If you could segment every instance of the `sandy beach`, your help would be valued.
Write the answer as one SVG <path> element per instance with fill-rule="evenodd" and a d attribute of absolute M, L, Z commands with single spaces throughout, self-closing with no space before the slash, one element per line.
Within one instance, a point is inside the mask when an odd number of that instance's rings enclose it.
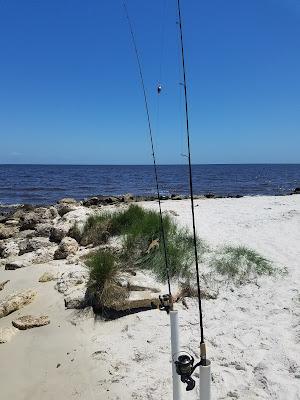
<path fill-rule="evenodd" d="M 87 399 L 91 400 L 172 399 L 169 327 L 169 318 L 165 312 L 153 310 L 130 315 L 111 321 L 104 321 L 94 316 L 91 308 L 80 310 L 66 309 L 63 296 L 54 288 L 56 281 L 39 282 L 39 277 L 45 272 L 51 271 L 57 280 L 64 273 L 71 271 L 85 271 L 80 263 L 62 259 L 32 264 L 13 270 L 4 270 L 4 261 L 0 267 L 0 282 L 9 280 L 0 294 L 0 301 L 14 293 L 30 289 L 37 293 L 34 301 L 20 309 L 0 319 L 0 329 L 11 329 L 10 340 L 0 345 L 1 370 L 0 375 L 0 391 L 2 400 L 52 400 Z M 198 235 L 214 249 L 225 244 L 244 245 L 257 251 L 272 262 L 276 267 L 287 270 L 287 274 L 274 277 L 261 277 L 255 282 L 239 286 L 225 285 L 221 287 L 217 299 L 204 300 L 204 321 L 208 355 L 212 363 L 212 394 L 214 399 L 261 399 L 296 400 L 300 399 L 300 217 L 300 195 L 274 197 L 270 196 L 212 199 L 199 199 L 195 201 L 195 213 Z M 180 301 L 176 306 L 179 311 L 180 337 L 182 348 L 196 357 L 199 343 L 199 331 L 196 299 L 186 298 L 187 309 Z M 179 225 L 191 228 L 190 200 L 167 200 L 162 203 L 163 210 L 172 212 L 173 217 Z M 18 317 L 27 314 L 49 316 L 49 325 L 23 331 L 13 328 L 11 322 Z M 90 211 L 82 207 L 75 213 L 80 220 L 84 220 Z M 186 393 L 183 386 L 184 399 L 197 399 L 197 391 Z M 157 202 L 140 202 L 144 208 L 157 209 Z M 115 206 L 106 206 L 113 210 Z"/>

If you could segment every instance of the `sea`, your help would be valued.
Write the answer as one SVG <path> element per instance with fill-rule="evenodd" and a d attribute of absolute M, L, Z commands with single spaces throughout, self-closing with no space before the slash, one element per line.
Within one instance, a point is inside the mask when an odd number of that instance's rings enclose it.
<path fill-rule="evenodd" d="M 52 204 L 65 197 L 71 197 L 79 200 L 96 195 L 121 195 L 127 193 L 131 193 L 135 195 L 151 196 L 156 194 L 153 165 L 147 165 L 13 165 L 0 165 L 0 205 L 31 204 Z M 222 196 L 248 195 L 252 196 L 263 195 L 282 195 L 291 193 L 296 187 L 300 187 L 300 164 L 215 164 L 211 165 L 192 165 L 194 193 L 200 195 L 211 193 Z M 185 195 L 189 193 L 188 165 L 159 165 L 158 170 L 159 184 L 162 195 L 180 194 Z"/>

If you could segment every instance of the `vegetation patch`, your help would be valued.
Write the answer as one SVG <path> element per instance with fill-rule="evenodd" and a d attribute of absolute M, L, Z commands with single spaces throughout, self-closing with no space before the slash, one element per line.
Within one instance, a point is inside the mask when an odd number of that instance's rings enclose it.
<path fill-rule="evenodd" d="M 143 209 L 137 205 L 130 205 L 129 208 L 120 212 L 99 214 L 88 219 L 83 231 L 81 243 L 91 244 L 96 245 L 106 243 L 109 237 L 114 236 L 120 236 L 122 239 L 122 247 L 118 255 L 118 260 L 117 264 L 125 268 L 147 269 L 154 272 L 160 281 L 166 281 L 167 277 L 162 236 L 160 220 L 160 216 L 158 212 Z M 170 216 L 164 214 L 163 219 L 163 224 L 167 255 L 170 277 L 190 277 L 190 268 L 194 258 L 194 250 L 193 237 L 186 229 L 182 229 L 177 226 Z M 202 254 L 209 248 L 199 239 L 197 239 L 199 257 L 201 260 Z"/>
<path fill-rule="evenodd" d="M 210 261 L 210 267 L 214 269 L 217 273 L 237 282 L 238 283 L 244 283 L 253 279 L 259 276 L 266 275 L 271 276 L 281 271 L 277 268 L 275 268 L 269 260 L 262 256 L 257 252 L 244 246 L 225 246 L 219 251 L 215 253 Z"/>
<path fill-rule="evenodd" d="M 123 287 L 118 283 L 118 276 L 119 270 L 116 258 L 114 254 L 111 250 L 106 249 L 104 250 L 99 250 L 93 253 L 87 258 L 86 263 L 89 268 L 89 276 L 87 296 L 90 304 L 91 304 L 97 308 L 104 309 L 113 307 L 125 301 L 128 296 L 128 289 Z"/>

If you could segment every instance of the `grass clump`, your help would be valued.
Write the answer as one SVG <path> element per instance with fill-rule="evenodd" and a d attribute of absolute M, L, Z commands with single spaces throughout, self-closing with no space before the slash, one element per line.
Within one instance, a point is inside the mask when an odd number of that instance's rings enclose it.
<path fill-rule="evenodd" d="M 81 239 L 80 243 L 85 246 L 91 244 L 95 246 L 107 243 L 110 234 L 111 222 L 111 213 L 106 212 L 106 213 L 90 216 L 88 218 L 83 228 Z"/>
<path fill-rule="evenodd" d="M 121 304 L 127 297 L 128 293 L 127 289 L 119 285 L 117 278 L 118 276 L 118 266 L 116 258 L 114 254 L 111 250 L 106 249 L 104 250 L 98 250 L 97 252 L 93 253 L 87 258 L 86 263 L 89 268 L 88 297 L 92 305 L 99 309 L 108 308 Z"/>
<path fill-rule="evenodd" d="M 226 246 L 214 255 L 210 262 L 210 267 L 216 270 L 219 274 L 227 277 L 232 280 L 243 283 L 259 276 L 266 275 L 270 276 L 275 274 L 278 270 L 273 266 L 269 260 L 262 256 L 257 252 L 244 246 Z"/>
<path fill-rule="evenodd" d="M 114 213 L 105 213 L 90 217 L 84 226 L 82 244 L 88 244 L 93 243 L 94 245 L 106 243 L 110 236 L 122 236 L 122 248 L 119 255 L 119 262 L 124 267 L 147 269 L 153 271 L 161 281 L 165 281 L 167 277 L 161 231 L 160 217 L 159 213 L 151 210 L 146 210 L 137 205 L 130 205 L 128 209 Z M 173 277 L 190 277 L 190 267 L 194 259 L 193 236 L 185 229 L 179 228 L 169 215 L 163 215 L 163 222 L 170 276 Z M 207 250 L 203 242 L 198 239 L 198 244 L 199 258 Z"/>

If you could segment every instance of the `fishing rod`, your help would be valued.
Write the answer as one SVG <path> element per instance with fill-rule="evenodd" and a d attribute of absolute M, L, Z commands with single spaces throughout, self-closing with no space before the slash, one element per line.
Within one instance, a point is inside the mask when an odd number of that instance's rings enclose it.
<path fill-rule="evenodd" d="M 196 272 L 199 315 L 200 341 L 200 361 L 194 366 L 194 358 L 187 353 L 180 354 L 175 362 L 177 372 L 181 377 L 181 381 L 187 384 L 186 390 L 192 390 L 195 386 L 195 382 L 192 377 L 192 375 L 197 367 L 200 367 L 200 400 L 210 400 L 211 373 L 210 372 L 210 362 L 206 357 L 206 347 L 204 339 L 203 319 L 201 293 L 200 285 L 199 270 L 197 246 L 197 240 L 194 207 L 193 181 L 192 174 L 191 149 L 190 141 L 189 120 L 188 104 L 187 85 L 184 48 L 183 33 L 180 0 L 177 0 L 178 22 L 179 30 L 183 78 L 184 98 L 185 109 L 186 131 L 188 156 L 189 184 L 191 203 L 192 221 L 193 231 L 194 251 Z"/>
<path fill-rule="evenodd" d="M 138 66 L 141 85 L 143 93 L 145 109 L 147 117 L 148 130 L 149 134 L 152 156 L 154 171 L 156 189 L 159 209 L 161 238 L 162 238 L 165 266 L 168 284 L 168 294 L 159 297 L 161 310 L 165 310 L 170 316 L 171 344 L 171 360 L 177 354 L 179 353 L 179 334 L 178 311 L 174 309 L 170 280 L 170 275 L 167 252 L 166 240 L 161 205 L 161 199 L 159 185 L 157 166 L 155 153 L 153 136 L 147 94 L 145 86 L 143 73 L 139 54 L 131 21 L 125 0 L 124 0 L 123 5 L 129 28 L 135 53 Z M 172 361 L 173 398 L 173 400 L 181 400 L 181 392 L 180 377 L 177 373 L 175 363 Z M 159 84 L 157 87 L 157 93 L 159 95 L 163 87 Z"/>

